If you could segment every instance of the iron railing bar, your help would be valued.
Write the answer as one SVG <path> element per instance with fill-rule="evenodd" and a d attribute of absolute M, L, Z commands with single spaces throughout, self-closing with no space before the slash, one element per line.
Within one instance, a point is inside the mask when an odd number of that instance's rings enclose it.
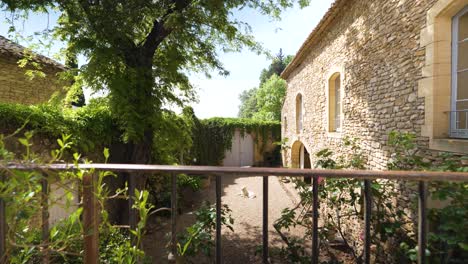
<path fill-rule="evenodd" d="M 83 221 L 84 251 L 84 255 L 83 264 L 99 264 L 99 224 L 97 208 L 97 203 L 95 195 L 96 188 L 95 184 L 95 175 L 87 173 L 83 177 L 82 183 L 83 185 Z"/>
<path fill-rule="evenodd" d="M 46 264 L 50 263 L 49 240 L 50 236 L 49 227 L 49 208 L 48 204 L 49 186 L 47 175 L 43 175 L 43 177 L 41 181 L 41 186 L 42 192 L 41 196 L 42 224 L 42 241 L 43 245 L 42 252 L 42 263 Z"/>
<path fill-rule="evenodd" d="M 217 166 L 182 166 L 131 164 L 99 164 L 82 164 L 78 165 L 79 169 L 85 169 L 108 170 L 116 172 L 134 172 L 173 173 L 184 173 L 197 175 L 200 174 L 213 174 L 223 176 L 231 175 L 244 176 L 257 176 L 261 175 L 276 176 L 302 177 L 307 176 L 318 176 L 322 178 L 351 178 L 363 180 L 367 179 L 372 180 L 380 179 L 397 180 L 426 181 L 468 181 L 468 173 L 460 172 L 443 172 L 415 171 L 383 171 L 361 170 L 332 170 L 310 169 L 269 168 L 215 167 Z M 24 170 L 30 171 L 39 169 L 62 170 L 68 170 L 77 169 L 71 164 L 56 164 L 44 166 L 34 166 L 16 165 L 12 164 L 2 168 Z"/>
<path fill-rule="evenodd" d="M 426 218 L 427 216 L 426 212 L 427 204 L 427 183 L 423 181 L 419 182 L 418 209 L 418 264 L 422 264 L 426 263 L 426 253 L 425 255 L 426 250 L 427 236 L 426 238 L 427 232 L 427 223 Z"/>
<path fill-rule="evenodd" d="M 6 229 L 6 213 L 5 209 L 6 205 L 4 200 L 0 197 L 0 263 L 6 263 L 6 236 L 7 238 Z M 0 170 L 0 181 L 3 181 L 4 177 L 2 172 Z"/>
<path fill-rule="evenodd" d="M 371 181 L 369 180 L 365 180 L 364 183 L 364 221 L 365 225 L 364 240 L 364 250 L 363 254 L 364 258 L 364 264 L 369 264 L 371 263 L 370 259 L 371 255 L 370 249 L 371 245 L 371 218 L 372 204 Z"/>
<path fill-rule="evenodd" d="M 221 175 L 216 175 L 215 181 L 216 181 L 215 185 L 216 191 L 216 248 L 215 252 L 216 256 L 216 264 L 221 264 L 222 262 L 222 249 L 221 242 L 222 238 L 221 233 L 221 219 L 222 215 L 221 208 L 221 179 L 222 181 Z"/>
<path fill-rule="evenodd" d="M 171 190 L 172 188 L 171 199 L 171 248 L 172 254 L 175 259 L 177 258 L 177 249 L 176 238 L 177 218 L 177 175 L 175 174 L 171 174 L 171 181 L 172 185 Z"/>
<path fill-rule="evenodd" d="M 128 173 L 128 193 L 129 197 L 128 202 L 128 222 L 131 230 L 135 230 L 137 225 L 137 216 L 136 211 L 133 207 L 135 203 L 135 197 L 136 181 L 134 173 Z M 131 234 L 131 241 L 132 245 L 136 245 L 138 239 L 134 236 L 136 235 Z"/>
<path fill-rule="evenodd" d="M 262 235 L 263 241 L 262 240 L 263 251 L 262 249 L 263 257 L 263 263 L 265 264 L 269 263 L 269 253 L 268 240 L 269 242 L 268 233 L 268 208 L 269 184 L 268 180 L 269 180 L 268 176 L 263 176 L 263 231 Z"/>
<path fill-rule="evenodd" d="M 319 197 L 318 193 L 319 181 L 318 175 L 313 177 L 312 188 L 313 202 L 312 211 L 313 209 L 312 218 L 312 251 L 312 263 L 314 264 L 318 264 L 319 262 L 319 250 L 318 229 L 318 217 Z"/>

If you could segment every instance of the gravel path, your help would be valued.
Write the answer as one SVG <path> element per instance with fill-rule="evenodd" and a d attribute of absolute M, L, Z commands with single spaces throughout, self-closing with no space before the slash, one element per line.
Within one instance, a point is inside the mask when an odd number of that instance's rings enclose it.
<path fill-rule="evenodd" d="M 223 228 L 223 259 L 225 264 L 234 263 L 261 263 L 262 219 L 262 177 L 244 177 L 228 176 L 223 178 L 222 187 L 223 191 L 222 202 L 230 207 L 234 221 L 234 233 Z M 272 226 L 275 220 L 279 218 L 283 209 L 287 207 L 292 207 L 300 200 L 296 195 L 292 184 L 282 184 L 277 177 L 269 177 L 269 229 L 270 251 L 273 255 L 284 245 L 277 233 Z M 145 241 L 145 249 L 152 258 L 154 263 L 167 263 L 167 252 L 160 245 L 167 245 L 167 239 L 164 235 L 170 227 L 167 220 L 156 219 L 156 223 L 151 224 L 149 229 L 153 231 L 152 225 L 156 226 L 158 231 L 147 234 Z M 214 180 L 209 188 L 196 193 L 185 193 L 185 197 L 189 196 L 194 203 L 194 208 L 183 208 L 183 214 L 179 217 L 178 224 L 178 229 L 181 231 L 186 227 L 193 223 L 194 219 L 193 215 L 190 211 L 195 210 L 197 205 L 203 200 L 207 200 L 214 204 L 215 197 Z M 241 190 L 244 186 L 250 191 L 255 193 L 256 197 L 252 199 L 241 197 Z M 291 235 L 295 234 L 300 235 L 305 230 L 292 230 Z M 197 260 L 197 263 L 210 263 L 212 260 Z M 273 257 L 272 262 L 276 262 Z"/>
<path fill-rule="evenodd" d="M 235 233 L 224 231 L 225 236 L 223 256 L 226 263 L 261 263 L 262 227 L 262 216 L 263 208 L 262 203 L 263 199 L 262 192 L 263 181 L 262 177 L 233 177 L 226 179 L 227 183 L 223 186 L 224 190 L 223 203 L 228 204 L 233 211 L 233 217 L 235 220 L 234 229 Z M 277 177 L 269 177 L 269 237 L 271 250 L 279 249 L 283 244 L 279 236 L 273 226 L 274 221 L 279 218 L 283 209 L 287 207 L 293 207 L 299 199 L 293 195 L 294 191 L 288 190 L 290 186 L 282 185 Z M 239 193 L 244 186 L 249 190 L 256 194 L 256 198 L 252 199 L 242 197 Z"/>

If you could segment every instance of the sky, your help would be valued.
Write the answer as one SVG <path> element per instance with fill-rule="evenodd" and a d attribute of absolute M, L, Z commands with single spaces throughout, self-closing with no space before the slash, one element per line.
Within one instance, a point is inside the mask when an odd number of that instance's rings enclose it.
<path fill-rule="evenodd" d="M 198 102 L 192 104 L 196 114 L 199 118 L 220 117 L 236 117 L 240 102 L 238 98 L 242 91 L 258 86 L 260 72 L 270 64 L 271 60 L 264 55 L 258 55 L 245 49 L 239 53 L 221 53 L 219 59 L 230 73 L 229 77 L 213 74 L 210 80 L 204 75 L 190 74 L 190 80 L 196 86 L 198 95 Z M 269 17 L 260 15 L 257 11 L 249 9 L 234 12 L 234 17 L 250 24 L 256 40 L 263 44 L 264 48 L 276 55 L 281 48 L 284 55 L 294 55 L 311 32 L 329 8 L 333 0 L 312 0 L 310 5 L 302 10 L 297 6 L 284 12 L 280 21 L 273 20 Z M 59 15 L 53 14 L 48 17 L 31 15 L 24 24 L 16 24 L 17 29 L 24 29 L 26 35 L 32 32 L 53 27 Z M 9 25 L 6 21 L 12 14 L 3 11 L 0 18 L 0 35 L 7 36 Z M 62 44 L 59 43 L 52 46 L 51 50 L 40 50 L 41 54 L 52 57 L 60 48 Z M 28 41 L 19 41 L 23 45 L 28 46 Z M 86 97 L 89 98 L 90 92 L 86 91 Z M 80 61 L 85 61 L 85 58 L 80 58 Z"/>

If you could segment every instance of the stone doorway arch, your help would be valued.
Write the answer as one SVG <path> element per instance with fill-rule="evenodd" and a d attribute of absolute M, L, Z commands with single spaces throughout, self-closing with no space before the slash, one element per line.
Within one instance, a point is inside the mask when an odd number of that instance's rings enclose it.
<path fill-rule="evenodd" d="M 291 154 L 292 168 L 309 169 L 311 168 L 311 164 L 310 155 L 307 149 L 304 144 L 300 141 L 295 141 L 292 146 L 291 150 Z M 304 180 L 307 183 L 311 183 L 311 177 L 305 177 Z"/>

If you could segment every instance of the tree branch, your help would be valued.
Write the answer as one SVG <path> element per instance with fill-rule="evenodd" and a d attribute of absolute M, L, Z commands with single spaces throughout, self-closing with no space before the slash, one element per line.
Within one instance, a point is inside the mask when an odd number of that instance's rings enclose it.
<path fill-rule="evenodd" d="M 190 0 L 174 0 L 172 6 L 167 11 L 160 19 L 153 22 L 153 26 L 150 32 L 145 39 L 142 46 L 148 56 L 152 56 L 157 48 L 164 39 L 172 33 L 173 29 L 166 26 L 166 21 L 168 17 L 176 12 L 181 12 L 189 6 L 192 1 Z"/>

